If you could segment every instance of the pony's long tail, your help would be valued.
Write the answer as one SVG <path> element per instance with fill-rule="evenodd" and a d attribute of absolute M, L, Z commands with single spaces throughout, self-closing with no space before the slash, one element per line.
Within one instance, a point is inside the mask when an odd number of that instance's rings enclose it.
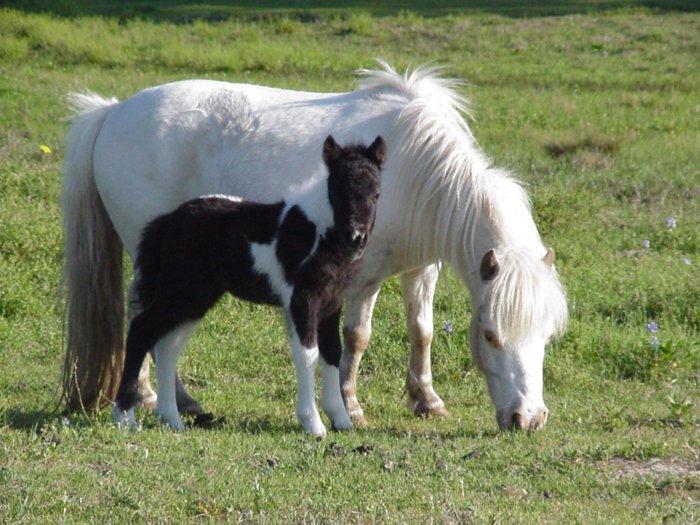
<path fill-rule="evenodd" d="M 62 373 L 62 399 L 69 411 L 99 407 L 115 397 L 123 359 L 123 337 L 124 305 L 122 271 L 122 244 L 108 216 L 96 187 L 93 171 L 93 148 L 106 116 L 119 101 L 115 99 L 108 100 L 91 93 L 69 95 L 68 100 L 74 111 L 74 117 L 68 132 L 62 191 L 62 204 L 65 258 L 63 285 L 67 306 L 67 341 Z"/>

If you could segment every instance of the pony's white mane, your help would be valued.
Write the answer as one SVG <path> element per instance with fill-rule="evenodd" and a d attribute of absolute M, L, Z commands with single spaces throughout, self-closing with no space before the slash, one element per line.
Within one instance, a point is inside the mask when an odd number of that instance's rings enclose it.
<path fill-rule="evenodd" d="M 436 254 L 448 260 L 463 275 L 477 271 L 483 253 L 478 253 L 477 243 L 487 234 L 497 252 L 501 269 L 496 279 L 484 290 L 489 293 L 481 302 L 491 311 L 502 341 L 519 339 L 536 323 L 549 323 L 558 331 L 564 328 L 566 320 L 566 301 L 555 271 L 547 271 L 540 259 L 546 252 L 532 218 L 529 199 L 521 184 L 506 171 L 492 168 L 489 160 L 478 148 L 463 114 L 468 112 L 468 101 L 456 90 L 461 82 L 439 77 L 437 67 L 420 67 L 401 76 L 385 62 L 380 62 L 381 70 L 361 70 L 360 88 L 380 97 L 400 97 L 402 107 L 390 137 L 393 148 L 389 161 L 397 162 L 395 169 L 405 184 L 397 184 L 400 202 L 407 203 L 406 238 L 421 260 L 428 260 Z"/>
<path fill-rule="evenodd" d="M 495 330 L 502 344 L 520 341 L 527 337 L 535 326 L 548 333 L 560 334 L 565 330 L 568 314 L 564 291 L 555 270 L 547 268 L 541 260 L 531 257 L 524 257 L 522 253 L 515 250 L 503 249 L 498 252 L 499 271 L 495 278 L 487 283 L 482 289 L 481 305 L 493 321 Z"/>

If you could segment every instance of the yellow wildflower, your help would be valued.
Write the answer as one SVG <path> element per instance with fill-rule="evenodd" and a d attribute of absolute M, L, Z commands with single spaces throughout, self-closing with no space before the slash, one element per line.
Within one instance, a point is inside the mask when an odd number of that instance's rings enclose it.
<path fill-rule="evenodd" d="M 44 144 L 40 145 L 40 147 L 41 153 L 48 155 L 52 153 L 52 151 L 50 147 Z"/>

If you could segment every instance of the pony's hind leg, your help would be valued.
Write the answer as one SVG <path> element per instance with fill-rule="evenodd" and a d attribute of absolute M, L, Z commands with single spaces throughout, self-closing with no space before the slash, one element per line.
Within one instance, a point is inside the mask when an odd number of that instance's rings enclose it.
<path fill-rule="evenodd" d="M 430 354 L 433 335 L 433 301 L 435 289 L 439 274 L 439 263 L 411 271 L 401 275 L 406 318 L 411 342 L 411 350 L 406 380 L 406 387 L 409 398 L 409 406 L 416 416 L 443 416 L 448 413 L 442 400 L 436 393 L 433 387 Z"/>
<path fill-rule="evenodd" d="M 176 396 L 176 371 L 178 358 L 187 341 L 197 325 L 199 321 L 189 321 L 179 325 L 158 340 L 153 350 L 158 383 L 158 397 L 156 411 L 161 421 L 176 430 L 183 430 L 184 426 L 179 414 Z"/>
<path fill-rule="evenodd" d="M 321 404 L 324 411 L 331 421 L 333 430 L 344 430 L 352 428 L 352 423 L 344 404 L 340 389 L 339 372 L 339 365 L 342 352 L 342 345 L 339 332 L 340 309 L 319 322 L 318 331 L 318 343 L 321 356 L 322 398 Z"/>

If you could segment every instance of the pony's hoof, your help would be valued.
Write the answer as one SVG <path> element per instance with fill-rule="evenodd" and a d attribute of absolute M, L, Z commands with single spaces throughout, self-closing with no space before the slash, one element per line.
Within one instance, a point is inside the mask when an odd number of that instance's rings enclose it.
<path fill-rule="evenodd" d="M 351 421 L 352 425 L 357 428 L 363 428 L 367 427 L 367 422 L 364 416 L 362 411 L 354 412 L 349 414 Z"/>
<path fill-rule="evenodd" d="M 449 415 L 449 413 L 441 399 L 438 398 L 431 401 L 424 400 L 411 402 L 414 415 L 422 418 L 437 417 L 445 417 Z"/>
<path fill-rule="evenodd" d="M 157 395 L 151 391 L 150 394 L 145 395 L 139 402 L 139 407 L 146 408 L 151 410 L 155 410 L 157 403 Z"/>

